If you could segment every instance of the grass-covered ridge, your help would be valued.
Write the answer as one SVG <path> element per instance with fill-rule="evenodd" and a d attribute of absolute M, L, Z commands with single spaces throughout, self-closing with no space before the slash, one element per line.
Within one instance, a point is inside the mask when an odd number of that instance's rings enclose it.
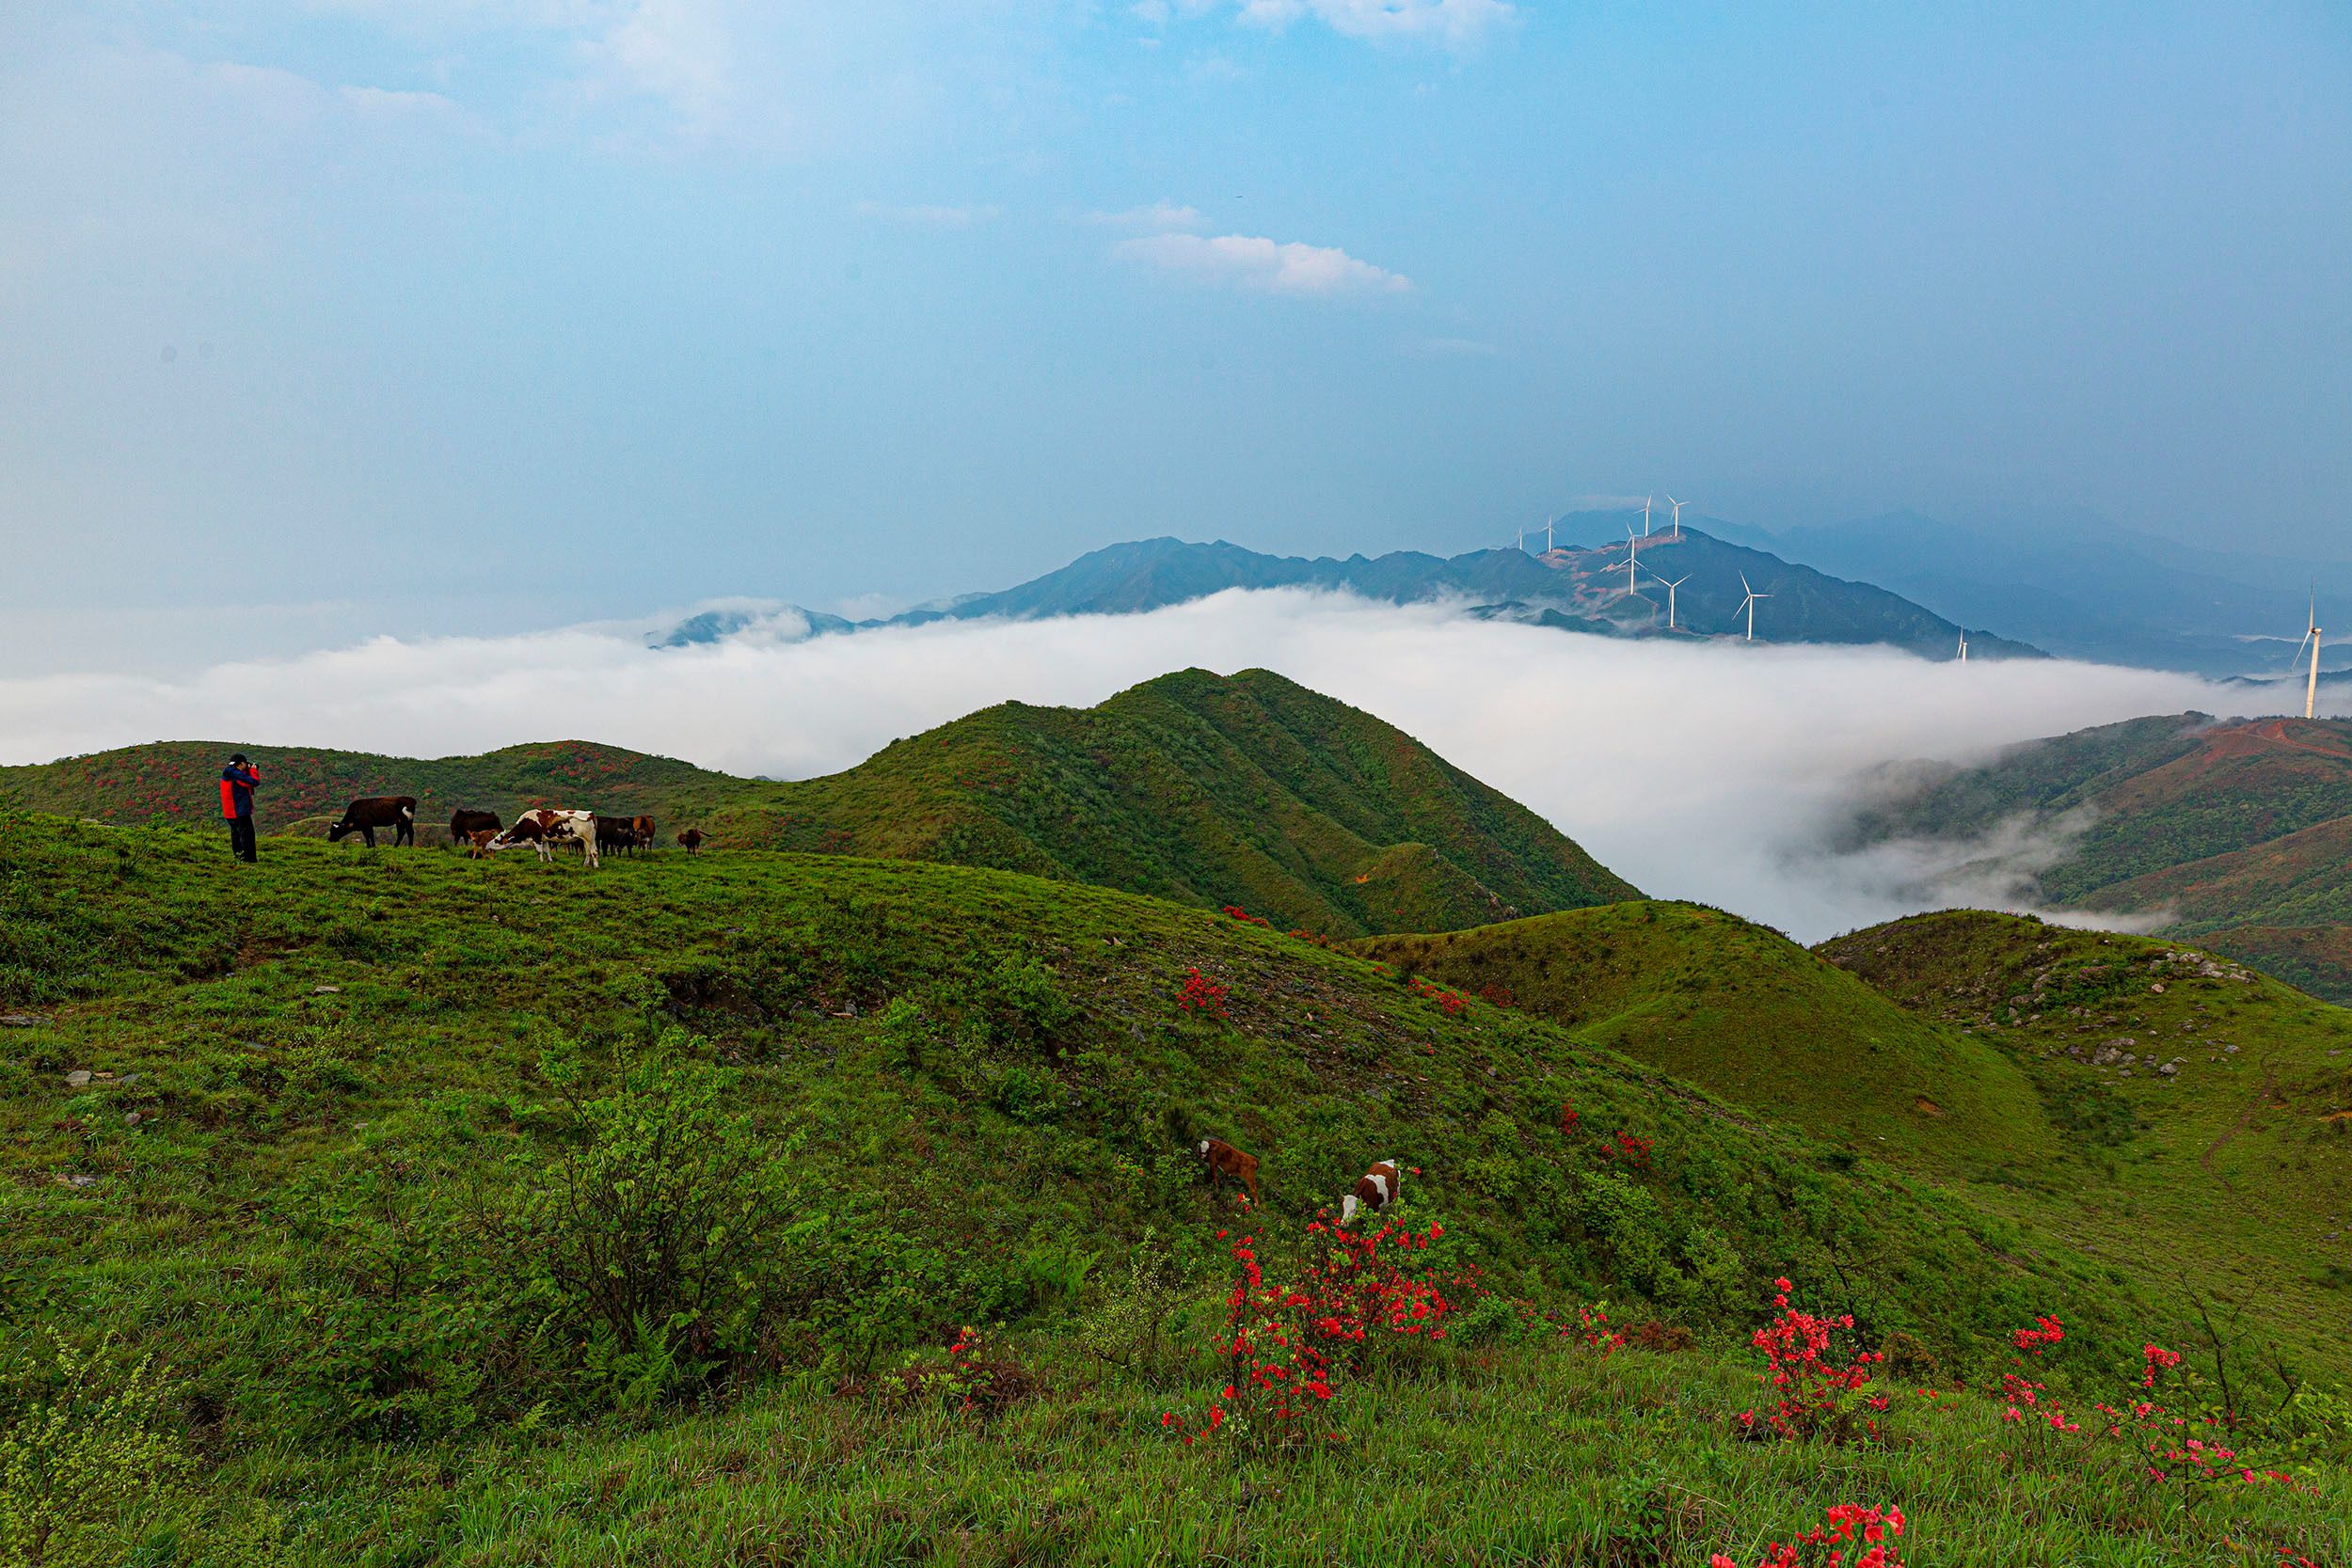
<path fill-rule="evenodd" d="M 1949 1560 L 1987 1561 L 1965 1513 L 1986 1495 L 2077 1509 L 2056 1540 L 2119 1554 L 2151 1529 L 2194 1555 L 2231 1538 L 2318 1544 L 2334 1490 L 2203 1502 L 2054 1456 L 2017 1471 L 1992 1459 L 1998 1420 L 1910 1415 L 1911 1447 L 1863 1449 L 1826 1481 L 1814 1450 L 1738 1443 L 1733 1418 L 1759 1396 L 1740 1348 L 1782 1274 L 1805 1303 L 1854 1313 L 1872 1344 L 1906 1344 L 1903 1377 L 1947 1382 L 1997 1366 L 2016 1326 L 2059 1312 L 2084 1368 L 2128 1373 L 2145 1338 L 2195 1346 L 2189 1305 L 2146 1269 L 2124 1269 L 1975 1199 L 1762 1121 L 1525 1012 L 1422 995 L 1371 961 L 1169 902 L 982 869 L 740 851 L 557 868 L 271 839 L 251 869 L 202 836 L 9 815 L 0 827 L 0 1213 L 10 1243 L 0 1261 L 0 1428 L 13 1433 L 77 1388 L 118 1386 L 145 1355 L 165 1391 L 120 1443 L 40 1497 L 123 1506 L 111 1539 L 150 1541 L 148 1561 L 765 1561 L 789 1540 L 809 1556 L 1150 1561 L 1157 1543 L 1241 1544 L 1274 1560 L 1314 1521 L 1350 1554 L 1549 1553 L 1573 1560 L 1682 1560 L 1697 1546 L 1748 1549 L 1853 1488 L 1948 1518 Z M 1444 1228 L 1446 1255 L 1539 1314 L 1606 1297 L 1618 1322 L 1688 1329 L 1692 1348 L 1600 1364 L 1489 1317 L 1485 1334 L 1366 1377 L 1338 1409 L 1355 1458 L 1177 1449 L 1156 1417 L 1210 1399 L 1224 1373 L 1209 1352 L 1237 1211 L 1204 1196 L 1186 1149 L 1211 1132 L 1261 1154 L 1269 1260 L 1375 1156 L 1407 1160 L 1410 1219 Z M 613 1315 L 580 1258 L 643 1210 L 646 1169 L 701 1196 L 673 1239 L 695 1282 Z M 1034 1370 L 1034 1389 L 1000 1418 L 955 1415 L 952 1373 L 907 1381 L 964 1323 Z M 1466 1482 L 1445 1528 L 1411 1481 L 1475 1465 L 1560 1485 L 1529 1510 Z M 2341 1376 L 2344 1344 L 2280 1341 L 2292 1368 Z M 1255 1495 L 1286 1529 L 1201 1525 Z M 1181 1005 L 1196 969 L 1222 1006 Z M 67 1351 L 98 1358 L 79 1383 L 60 1371 Z"/>
<path fill-rule="evenodd" d="M 1877 991 L 1777 932 L 1714 909 L 1681 903 L 1631 902 L 1442 934 L 1366 938 L 1354 950 L 1470 992 L 1490 994 L 1558 1024 L 1577 1039 L 1605 1046 L 1700 1085 L 1723 1100 L 1843 1146 L 1929 1168 L 1972 1171 L 2040 1164 L 2057 1153 L 2052 1130 L 2024 1073 L 1998 1050 L 1907 1012 Z"/>
<path fill-rule="evenodd" d="M 256 811 L 262 829 L 320 831 L 354 795 L 415 794 L 428 843 L 456 805 L 501 812 L 548 804 L 658 818 L 664 840 L 691 823 L 730 845 L 979 865 L 1125 889 L 1208 908 L 1235 901 L 1283 925 L 1342 938 L 1377 931 L 1449 928 L 1635 896 L 1635 890 L 1540 817 L 1379 720 L 1263 670 L 1224 676 L 1191 669 L 1140 685 L 1088 710 L 1002 704 L 902 740 L 840 775 L 792 783 L 740 779 L 618 749 L 568 741 L 432 761 L 296 749 L 246 748 L 263 767 Z M 177 742 L 0 771 L 0 802 L 127 824 L 157 819 L 217 832 L 217 773 L 230 746 Z"/>

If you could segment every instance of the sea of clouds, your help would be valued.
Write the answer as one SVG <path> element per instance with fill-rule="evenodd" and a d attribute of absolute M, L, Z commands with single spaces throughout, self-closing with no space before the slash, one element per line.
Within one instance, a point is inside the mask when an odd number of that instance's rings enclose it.
<path fill-rule="evenodd" d="M 1313 592 L 1233 592 L 1148 614 L 945 624 L 788 641 L 771 627 L 707 646 L 654 651 L 631 628 L 605 626 L 493 638 L 379 639 L 298 657 L 213 665 L 183 675 L 46 674 L 0 681 L 0 762 L 31 762 L 157 738 L 326 746 L 430 757 L 565 736 L 606 741 L 733 772 L 798 779 L 850 768 L 889 741 L 1000 701 L 1084 705 L 1169 670 L 1268 668 L 1381 717 L 1540 813 L 1647 893 L 1716 903 L 1809 940 L 1917 909 L 1957 904 L 2030 908 L 2033 872 L 2061 856 L 2081 821 L 2010 822 L 1981 840 L 1895 843 L 1841 852 L 1839 830 L 1897 764 L 1979 761 L 2015 742 L 2148 713 L 2260 711 L 2265 697 L 2180 674 L 2052 660 L 1933 662 L 1890 649 L 1611 640 L 1471 619 L 1442 606 L 1398 607 Z"/>

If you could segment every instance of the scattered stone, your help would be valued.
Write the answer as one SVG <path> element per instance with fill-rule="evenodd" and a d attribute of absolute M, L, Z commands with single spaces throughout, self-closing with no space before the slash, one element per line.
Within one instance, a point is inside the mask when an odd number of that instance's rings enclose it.
<path fill-rule="evenodd" d="M 2159 1066 L 2156 1070 L 2161 1074 L 2169 1076 L 2176 1074 L 2179 1070 L 2178 1064 L 2169 1062 Z"/>
<path fill-rule="evenodd" d="M 133 1111 L 127 1115 L 125 1120 L 126 1126 L 136 1127 L 145 1119 L 143 1114 L 137 1111 Z"/>
<path fill-rule="evenodd" d="M 68 1073 L 66 1079 L 67 1085 L 71 1087 L 78 1088 L 87 1086 L 91 1083 L 93 1075 L 89 1069 L 75 1069 Z"/>
<path fill-rule="evenodd" d="M 2153 993 L 2163 993 L 2166 988 L 2162 982 L 2152 983 L 2150 989 Z"/>
<path fill-rule="evenodd" d="M 80 1173 L 73 1173 L 60 1176 L 56 1179 L 61 1184 L 76 1189 L 85 1189 L 96 1185 L 99 1180 L 96 1176 Z"/>
<path fill-rule="evenodd" d="M 40 1016 L 28 1013 L 0 1013 L 0 1027 L 20 1028 L 42 1027 L 46 1020 Z"/>
<path fill-rule="evenodd" d="M 313 988 L 310 994 L 315 995 L 339 994 L 341 990 L 340 986 L 330 985 L 320 985 Z"/>

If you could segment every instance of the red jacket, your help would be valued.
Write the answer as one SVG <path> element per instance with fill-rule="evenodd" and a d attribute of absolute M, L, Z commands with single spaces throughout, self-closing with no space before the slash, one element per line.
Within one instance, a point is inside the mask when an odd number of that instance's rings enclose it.
<path fill-rule="evenodd" d="M 241 768 L 232 764 L 224 768 L 220 781 L 222 814 L 224 818 L 232 819 L 250 816 L 252 813 L 251 791 L 258 784 L 258 768 L 250 765 Z"/>

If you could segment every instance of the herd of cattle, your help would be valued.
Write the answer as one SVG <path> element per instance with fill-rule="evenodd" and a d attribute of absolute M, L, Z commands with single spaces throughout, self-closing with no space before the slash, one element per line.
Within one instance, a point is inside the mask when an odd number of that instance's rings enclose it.
<path fill-rule="evenodd" d="M 585 811 L 540 808 L 525 812 L 511 825 L 503 824 L 496 813 L 461 808 L 454 812 L 449 826 L 453 844 L 466 846 L 471 858 L 483 859 L 499 850 L 530 845 L 546 863 L 557 848 L 568 844 L 581 847 L 587 866 L 598 867 L 605 848 L 627 852 L 655 847 L 657 825 L 651 816 L 607 816 Z M 378 829 L 391 831 L 395 846 L 415 844 L 416 797 L 366 797 L 353 800 L 326 835 L 334 842 L 357 832 L 373 848 Z M 675 835 L 675 843 L 691 854 L 698 851 L 706 838 L 699 829 L 688 829 Z"/>

